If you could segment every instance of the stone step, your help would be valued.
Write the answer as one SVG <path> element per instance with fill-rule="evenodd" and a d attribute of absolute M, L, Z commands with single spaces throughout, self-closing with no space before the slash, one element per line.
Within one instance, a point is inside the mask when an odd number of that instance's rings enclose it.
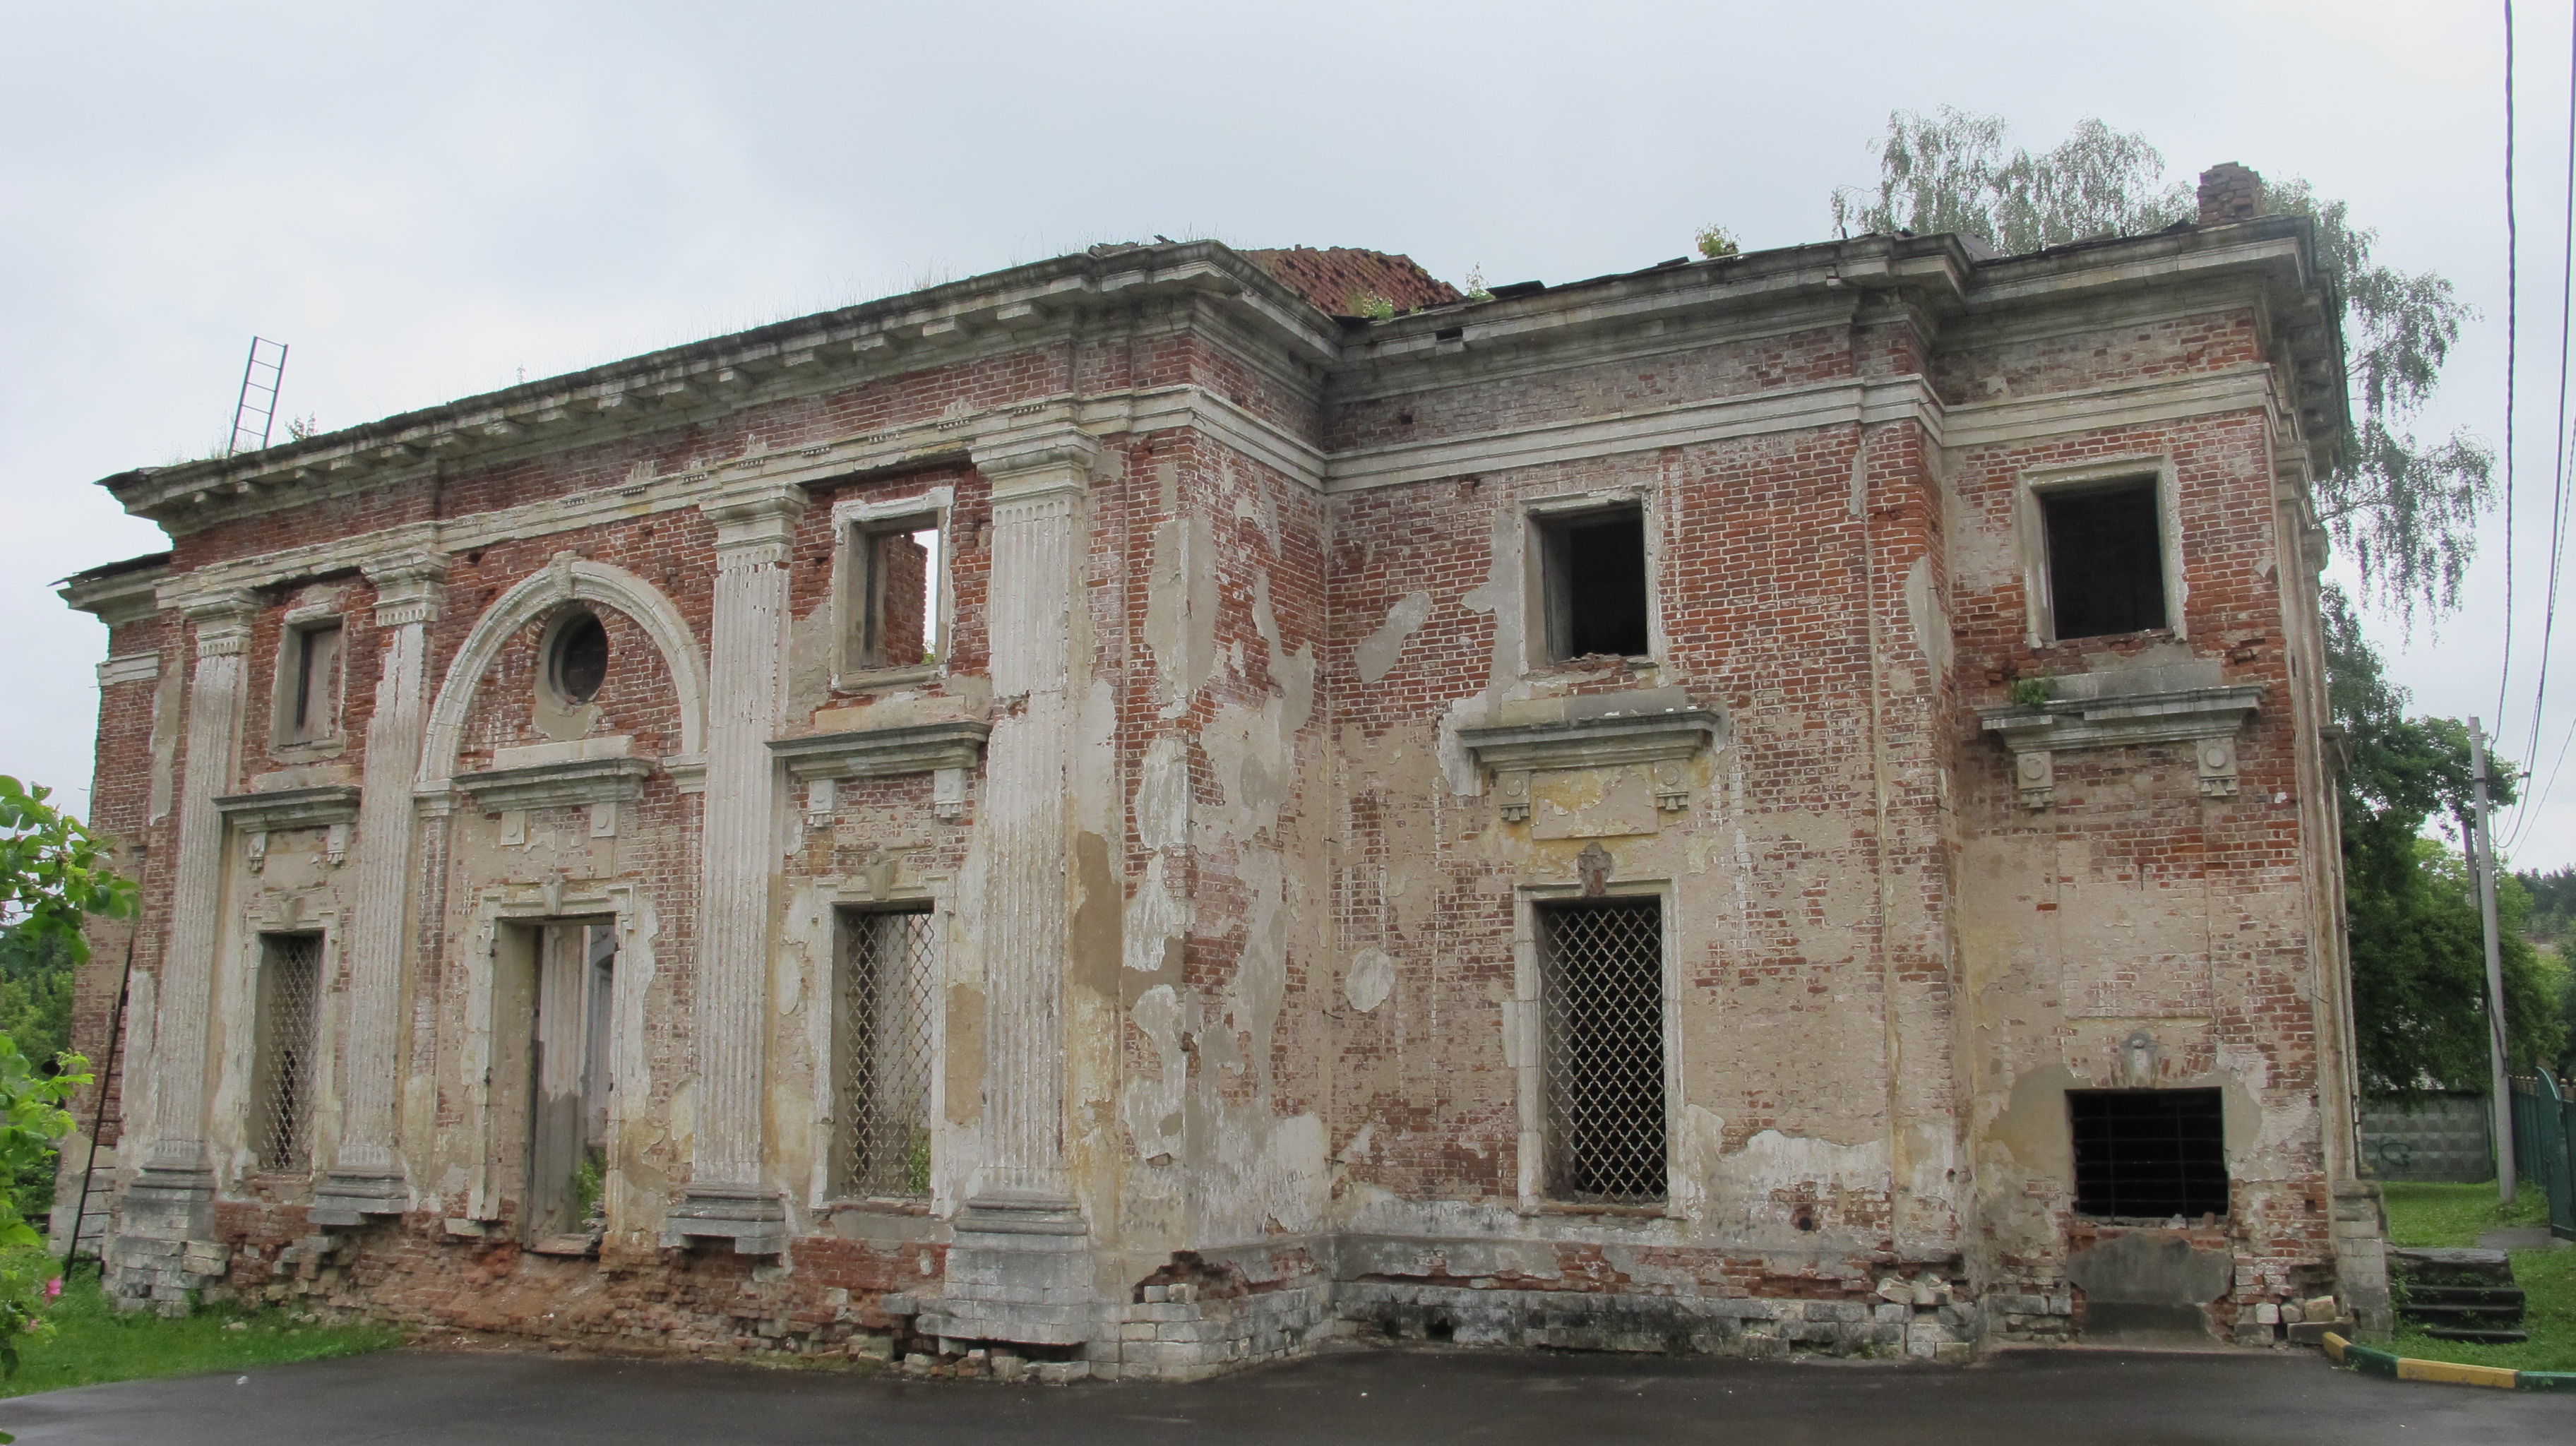
<path fill-rule="evenodd" d="M 2517 1344 L 2526 1342 L 2529 1338 L 2524 1331 L 2509 1329 L 2489 1329 L 2452 1326 L 2436 1326 L 2427 1328 L 2426 1334 L 2435 1339 L 2478 1344 Z"/>
<path fill-rule="evenodd" d="M 2518 1309 L 2526 1303 L 2522 1288 L 2511 1286 L 2450 1286 L 2409 1284 L 2409 1303 L 2415 1305 L 2467 1306 L 2471 1305 L 2512 1306 Z"/>
<path fill-rule="evenodd" d="M 2501 1250 L 2440 1247 L 2405 1247 L 2388 1251 L 2390 1269 L 2412 1285 L 2487 1286 L 2511 1286 L 2513 1281 L 2509 1256 Z"/>
<path fill-rule="evenodd" d="M 2520 1322 L 2525 1314 L 2522 1303 L 2499 1304 L 2423 1305 L 2411 1301 L 2399 1312 L 2400 1318 L 2428 1325 L 2475 1327 L 2502 1326 Z"/>

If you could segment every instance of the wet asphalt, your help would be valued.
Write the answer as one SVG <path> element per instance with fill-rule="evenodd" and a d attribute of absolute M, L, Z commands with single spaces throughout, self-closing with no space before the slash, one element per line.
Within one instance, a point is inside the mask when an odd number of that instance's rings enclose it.
<path fill-rule="evenodd" d="M 2441 1443 L 2576 1443 L 2576 1398 L 2386 1381 L 2336 1371 L 2312 1355 L 2014 1352 L 1970 1368 L 1439 1351 L 1342 1351 L 1185 1386 L 1092 1383 L 1066 1387 L 913 1381 L 727 1365 L 414 1349 L 233 1375 L 99 1386 L 0 1401 L 0 1425 L 23 1443 L 259 1443 L 366 1443 L 370 1446 L 529 1442 L 656 1446 L 666 1443 L 1059 1443 L 1063 1446 L 1154 1446 L 1158 1443 L 1598 1442 L 1919 1443 Z"/>

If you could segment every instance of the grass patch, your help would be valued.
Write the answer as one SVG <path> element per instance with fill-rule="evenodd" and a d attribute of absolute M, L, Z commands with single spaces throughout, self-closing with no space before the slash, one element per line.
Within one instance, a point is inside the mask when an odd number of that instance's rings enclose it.
<path fill-rule="evenodd" d="M 57 1328 L 53 1338 L 22 1348 L 20 1370 L 0 1382 L 0 1398 L 117 1381 L 264 1368 L 300 1361 L 363 1354 L 403 1343 L 402 1331 L 379 1325 L 339 1326 L 297 1323 L 280 1309 L 250 1310 L 222 1303 L 205 1306 L 183 1319 L 165 1319 L 148 1312 L 118 1314 L 101 1288 L 94 1264 L 78 1267 L 45 1317 Z"/>
<path fill-rule="evenodd" d="M 2576 1371 L 2576 1249 L 2511 1251 L 2514 1280 L 2526 1293 L 2526 1316 L 2522 1327 L 2531 1338 L 2523 1344 L 2492 1346 L 2438 1340 L 2402 1323 L 2393 1349 L 2401 1356 L 2520 1370 Z M 2537 1188 L 2524 1183 L 2512 1208 L 2502 1207 L 2492 1183 L 2474 1185 L 2391 1182 L 2384 1187 L 2393 1246 L 2474 1246 L 2478 1234 L 2505 1226 L 2546 1224 L 2546 1202 Z"/>

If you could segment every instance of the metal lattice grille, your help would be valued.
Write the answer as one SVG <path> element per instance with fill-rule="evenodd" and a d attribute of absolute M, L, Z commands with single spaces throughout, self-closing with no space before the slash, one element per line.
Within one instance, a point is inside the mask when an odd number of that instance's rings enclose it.
<path fill-rule="evenodd" d="M 1547 906 L 1538 913 L 1543 975 L 1543 1062 L 1546 1102 L 1545 1139 L 1548 1191 L 1557 1199 L 1638 1204 L 1662 1200 L 1668 1189 L 1660 902 L 1650 899 Z"/>
<path fill-rule="evenodd" d="M 2157 1218 L 2229 1213 L 2229 1189 L 2220 1091 L 2207 1090 L 2069 1091 L 2068 1100 L 2075 1167 L 2077 1212 L 2095 1216 Z"/>
<path fill-rule="evenodd" d="M 322 940 L 319 934 L 274 934 L 264 936 L 258 983 L 258 1051 L 255 1065 L 253 1130 L 260 1168 L 269 1172 L 297 1172 L 309 1168 L 312 1148 L 312 1113 L 317 1072 L 317 1008 Z"/>
<path fill-rule="evenodd" d="M 843 915 L 842 978 L 838 1010 L 842 1194 L 916 1198 L 930 1193 L 930 1095 L 938 973 L 936 917 L 928 912 L 851 912 Z"/>

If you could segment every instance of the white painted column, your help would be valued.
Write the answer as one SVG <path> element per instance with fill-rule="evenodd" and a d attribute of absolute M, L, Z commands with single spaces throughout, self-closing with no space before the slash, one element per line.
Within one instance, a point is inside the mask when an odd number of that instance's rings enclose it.
<path fill-rule="evenodd" d="M 149 1139 L 141 1153 L 143 1171 L 125 1190 L 119 1234 L 110 1251 L 111 1287 L 123 1305 L 183 1308 L 191 1281 L 184 1269 L 183 1241 L 211 1238 L 213 1178 L 206 1150 L 206 1079 L 214 966 L 220 943 L 227 825 L 215 802 L 236 780 L 246 646 L 257 599 L 243 590 L 179 599 L 178 608 L 195 628 L 196 653 L 189 696 L 173 890 L 155 996 L 154 1048 L 143 1065 L 151 1071 Z"/>
<path fill-rule="evenodd" d="M 437 617 L 437 587 L 447 564 L 437 553 L 417 552 L 365 565 L 377 593 L 374 620 L 381 631 L 381 666 L 364 754 L 355 865 L 355 906 L 347 924 L 348 994 L 341 1074 L 342 1128 L 337 1154 L 310 1211 L 315 1225 L 358 1225 L 368 1216 L 401 1214 L 411 1197 L 396 1155 L 396 1101 L 408 895 L 416 832 L 412 781 L 424 736 L 427 706 L 427 625 Z"/>
<path fill-rule="evenodd" d="M 984 1097 L 985 1159 L 974 1189 L 955 1221 L 944 1297 L 920 1319 L 919 1329 L 950 1339 L 1069 1344 L 1086 1340 L 1092 1328 L 1094 1285 L 1086 1224 L 1068 1178 L 1065 1126 L 1064 982 L 1068 967 L 1073 865 L 1068 797 L 1075 715 L 1080 574 L 1086 543 L 1084 496 L 1100 453 L 1094 440 L 1061 420 L 985 440 L 973 459 L 994 490 L 988 617 L 995 707 L 975 843 L 985 885 L 978 896 L 960 896 L 960 908 L 978 915 L 966 932 L 981 936 L 987 1004 Z"/>
<path fill-rule="evenodd" d="M 214 799 L 232 790 L 238 771 L 238 744 L 247 646 L 255 600 L 250 594 L 230 592 L 181 604 L 195 631 L 196 653 L 188 702 L 187 736 L 168 940 L 160 976 L 153 1139 L 145 1157 L 148 1169 L 202 1173 L 205 1169 L 205 1078 L 214 967 L 219 944 L 226 825 Z"/>
<path fill-rule="evenodd" d="M 696 995 L 696 1067 L 692 1179 L 665 1225 L 666 1244 L 697 1238 L 731 1238 L 739 1253 L 776 1254 L 786 1243 L 781 1191 L 766 1180 L 763 1158 L 762 1072 L 773 887 L 781 862 L 780 767 L 767 745 L 778 732 L 785 702 L 790 540 L 805 497 L 795 486 L 769 483 L 715 497 L 702 507 L 717 526 L 717 571 L 713 598 Z"/>

